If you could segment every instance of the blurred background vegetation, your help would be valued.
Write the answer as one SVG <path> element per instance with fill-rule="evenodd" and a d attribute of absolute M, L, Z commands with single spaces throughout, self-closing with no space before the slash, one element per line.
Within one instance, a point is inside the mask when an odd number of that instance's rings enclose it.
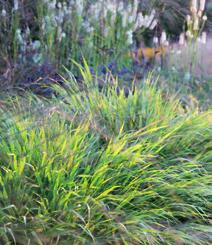
<path fill-rule="evenodd" d="M 179 36 L 185 29 L 186 21 L 186 17 L 190 12 L 190 1 L 176 0 L 153 0 L 133 1 L 127 0 L 121 1 L 113 1 L 83 0 L 59 1 L 52 0 L 6 1 L 0 0 L 0 7 L 1 18 L 0 23 L 0 78 L 2 90 L 9 87 L 16 87 L 25 84 L 24 89 L 33 81 L 37 81 L 42 76 L 47 77 L 50 73 L 52 78 L 58 80 L 58 74 L 63 70 L 63 66 L 65 66 L 77 75 L 78 71 L 72 61 L 74 60 L 81 64 L 83 63 L 83 57 L 85 57 L 93 72 L 99 71 L 104 74 L 109 70 L 115 71 L 115 75 L 118 74 L 127 73 L 126 69 L 122 72 L 119 67 L 132 69 L 132 58 L 129 54 L 130 51 L 135 50 L 141 46 L 153 46 L 153 40 L 155 36 L 160 39 L 162 32 L 166 32 L 168 42 L 172 45 L 178 43 Z M 161 72 L 163 77 L 165 73 L 165 79 L 170 78 L 181 80 L 185 77 L 189 78 L 187 83 L 191 84 L 196 78 L 185 69 L 179 68 L 177 77 L 171 68 L 176 69 L 175 65 Z M 210 34 L 211 26 L 212 10 L 212 5 L 211 1 L 206 1 L 207 5 L 205 14 L 209 17 L 206 25 L 206 29 Z M 142 64 L 133 67 L 133 70 L 140 72 L 139 78 L 145 76 L 145 69 Z M 134 74 L 127 75 L 120 79 L 131 81 Z M 197 80 L 204 80 L 201 74 Z M 177 57 L 178 47 L 173 56 Z M 138 20 L 141 16 L 140 24 Z M 162 67 L 153 67 L 157 69 Z M 157 20 L 156 24 L 153 23 Z"/>
<path fill-rule="evenodd" d="M 85 29 L 82 28 L 88 18 L 86 16 L 90 5 L 99 2 L 90 0 L 79 1 L 84 3 L 82 11 L 83 22 L 76 13 L 76 7 L 72 12 L 72 20 L 64 18 L 59 22 L 56 25 L 50 21 L 48 29 L 45 34 L 41 29 L 43 21 L 48 22 L 47 15 L 51 19 L 52 14 L 58 14 L 61 7 L 60 3 L 65 3 L 65 1 L 48 1 L 51 3 L 58 3 L 52 8 L 48 8 L 44 0 L 23 1 L 19 1 L 18 9 L 14 11 L 14 0 L 6 1 L 0 0 L 1 19 L 0 26 L 0 52 L 2 67 L 8 63 L 16 63 L 18 57 L 18 53 L 23 52 L 20 49 L 17 38 L 18 34 L 16 31 L 19 30 L 21 35 L 29 36 L 25 37 L 28 44 L 38 40 L 42 43 L 37 45 L 37 49 L 41 49 L 45 54 L 45 58 L 39 57 L 39 52 L 34 59 L 38 62 L 45 59 L 50 59 L 50 61 L 58 65 L 70 63 L 70 59 L 74 59 L 79 60 L 82 53 L 92 64 L 103 62 L 109 59 L 101 60 L 107 56 L 113 58 L 120 57 L 121 51 L 126 52 L 127 47 L 126 42 L 126 35 L 117 37 L 117 31 L 120 24 L 118 20 L 113 25 L 112 33 L 107 33 L 106 37 L 100 36 L 101 26 L 96 25 L 95 32 L 93 38 L 93 45 L 92 52 L 87 48 L 91 43 L 87 35 L 82 34 L 88 26 L 85 26 Z M 148 28 L 139 28 L 132 33 L 139 41 L 144 40 L 147 45 L 150 45 L 154 35 L 160 35 L 164 29 L 167 33 L 170 40 L 178 40 L 179 34 L 183 31 L 185 24 L 185 18 L 190 10 L 190 1 L 176 0 L 152 0 L 150 1 L 144 0 L 139 2 L 138 8 L 144 14 L 150 14 L 152 9 L 156 9 L 155 17 L 158 21 L 157 27 L 152 30 Z M 211 27 L 211 4 L 209 0 L 207 3 L 207 13 L 209 21 L 207 23 L 208 31 Z M 32 56 L 36 51 L 36 43 L 35 49 L 26 51 L 26 56 Z M 127 4 L 135 2 L 124 0 L 125 8 L 127 8 Z M 129 31 L 131 27 L 128 22 L 129 27 L 125 28 Z M 67 54 L 71 52 L 71 58 Z M 67 32 L 62 33 L 61 29 Z M 111 27 L 111 22 L 107 24 Z M 71 4 L 71 1 L 66 2 Z M 3 11 L 6 11 L 5 16 Z"/>

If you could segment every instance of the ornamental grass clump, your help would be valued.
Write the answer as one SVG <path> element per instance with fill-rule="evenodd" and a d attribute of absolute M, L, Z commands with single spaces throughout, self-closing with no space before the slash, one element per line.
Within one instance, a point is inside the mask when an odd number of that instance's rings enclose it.
<path fill-rule="evenodd" d="M 78 95 L 60 90 L 64 103 L 60 100 L 44 101 L 33 96 L 14 99 L 8 109 L 0 110 L 0 242 L 4 244 L 131 244 L 210 244 L 210 211 L 211 207 L 210 196 L 211 174 L 210 140 L 212 132 L 210 123 L 211 113 L 183 112 L 177 101 L 164 97 L 159 90 L 147 83 L 140 90 L 126 98 L 113 92 L 114 88 L 107 87 L 100 93 L 97 86 L 92 89 L 79 92 Z M 70 80 L 69 85 L 72 90 L 80 89 Z"/>

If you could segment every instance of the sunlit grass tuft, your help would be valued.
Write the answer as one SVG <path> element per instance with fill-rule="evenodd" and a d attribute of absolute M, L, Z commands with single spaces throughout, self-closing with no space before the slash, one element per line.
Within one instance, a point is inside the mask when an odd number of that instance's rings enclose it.
<path fill-rule="evenodd" d="M 0 240 L 2 244 L 174 244 L 178 243 L 187 244 L 210 244 L 210 192 L 211 176 L 210 171 L 211 161 L 210 150 L 211 126 L 209 120 L 211 113 L 184 112 L 176 99 L 165 98 L 160 91 L 146 82 L 142 88 L 137 89 L 134 94 L 127 98 L 122 94 L 118 96 L 115 91 L 115 87 L 105 87 L 101 93 L 97 87 L 77 93 L 63 92 L 63 101 L 56 99 L 50 102 L 32 98 L 22 100 L 18 99 L 13 102 L 15 109 L 2 110 L 0 116 L 0 231 Z M 77 89 L 77 85 L 71 81 L 69 85 L 72 89 Z"/>

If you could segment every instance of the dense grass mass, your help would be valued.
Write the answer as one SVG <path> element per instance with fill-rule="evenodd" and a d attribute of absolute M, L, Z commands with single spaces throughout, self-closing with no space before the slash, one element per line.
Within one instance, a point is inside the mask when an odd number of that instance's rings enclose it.
<path fill-rule="evenodd" d="M 212 245 L 212 164 L 212 129 L 211 92 L 212 85 L 211 60 L 211 6 L 208 1 L 152 0 L 16 0 L 4 1 L 0 0 L 0 245 L 181 245 Z"/>
<path fill-rule="evenodd" d="M 212 116 L 210 112 L 201 113 L 184 111 L 176 99 L 167 97 L 147 82 L 126 99 L 122 91 L 118 97 L 115 88 L 106 88 L 101 92 L 95 87 L 84 92 L 72 93 L 77 87 L 77 83 L 71 82 L 71 90 L 59 91 L 63 96 L 63 101 L 57 99 L 47 102 L 36 98 L 18 99 L 13 102 L 15 109 L 10 105 L 10 111 L 1 109 L 0 120 L 0 236 L 1 244 L 204 244 L 211 244 L 211 190 L 211 138 L 212 134 L 211 121 Z"/>

